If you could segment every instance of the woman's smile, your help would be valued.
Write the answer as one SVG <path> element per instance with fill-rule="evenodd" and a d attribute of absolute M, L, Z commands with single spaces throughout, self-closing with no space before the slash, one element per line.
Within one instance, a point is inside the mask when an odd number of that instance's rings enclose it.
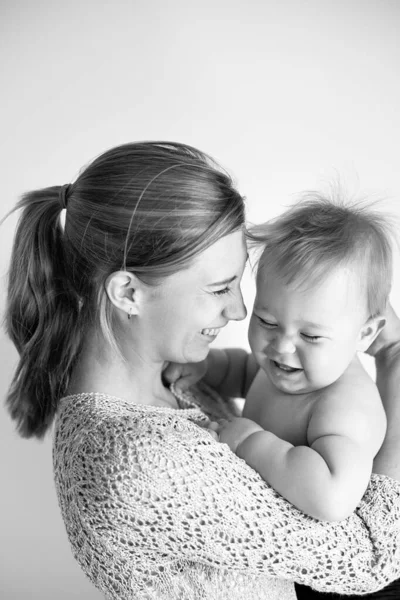
<path fill-rule="evenodd" d="M 222 328 L 223 327 L 218 327 L 220 328 L 208 328 L 204 329 L 201 331 L 201 335 L 208 338 L 212 341 L 217 337 L 220 332 Z"/>

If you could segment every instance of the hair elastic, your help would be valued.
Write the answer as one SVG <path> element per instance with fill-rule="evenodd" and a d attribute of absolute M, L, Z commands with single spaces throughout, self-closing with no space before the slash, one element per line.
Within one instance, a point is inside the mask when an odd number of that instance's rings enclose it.
<path fill-rule="evenodd" d="M 69 190 L 71 186 L 70 184 L 65 184 L 60 188 L 59 197 L 59 201 L 62 209 L 67 209 L 68 196 Z"/>

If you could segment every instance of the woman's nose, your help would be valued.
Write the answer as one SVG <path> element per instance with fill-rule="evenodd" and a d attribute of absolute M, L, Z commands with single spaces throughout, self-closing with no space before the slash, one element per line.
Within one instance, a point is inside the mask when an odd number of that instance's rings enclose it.
<path fill-rule="evenodd" d="M 229 302 L 224 311 L 224 316 L 230 320 L 243 320 L 247 315 L 247 310 L 245 306 L 241 292 L 240 291 L 234 296 L 233 300 L 232 297 Z"/>
<path fill-rule="evenodd" d="M 277 334 L 273 340 L 271 345 L 276 352 L 280 354 L 294 354 L 296 351 L 296 347 L 290 337 L 283 335 Z"/>

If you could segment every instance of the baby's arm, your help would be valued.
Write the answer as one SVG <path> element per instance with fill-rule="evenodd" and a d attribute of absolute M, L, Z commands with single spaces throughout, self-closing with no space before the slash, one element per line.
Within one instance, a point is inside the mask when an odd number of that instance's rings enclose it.
<path fill-rule="evenodd" d="M 207 370 L 203 380 L 219 393 L 224 396 L 245 398 L 246 394 L 252 383 L 258 370 L 258 366 L 255 361 L 253 355 L 243 349 L 235 348 L 229 348 L 225 349 L 214 349 L 210 351 L 207 360 Z"/>
<path fill-rule="evenodd" d="M 235 348 L 229 348 L 225 349 L 214 349 L 210 351 L 208 356 L 205 360 L 198 363 L 189 363 L 185 364 L 171 363 L 167 366 L 164 372 L 164 376 L 169 383 L 174 383 L 183 391 L 201 379 L 216 391 L 224 396 L 244 398 L 257 372 L 258 368 L 252 355 L 243 349 Z"/>
<path fill-rule="evenodd" d="M 337 521 L 346 518 L 357 506 L 368 484 L 372 469 L 372 462 L 385 435 L 386 420 L 377 390 L 371 381 L 366 385 L 356 381 L 342 383 L 318 400 L 311 416 L 308 429 L 308 438 L 309 446 L 294 446 L 265 430 L 252 433 L 240 441 L 236 434 L 236 438 L 239 442 L 235 449 L 238 456 L 242 458 L 285 498 L 305 513 L 323 520 Z M 221 441 L 229 441 L 222 430 L 220 437 Z"/>

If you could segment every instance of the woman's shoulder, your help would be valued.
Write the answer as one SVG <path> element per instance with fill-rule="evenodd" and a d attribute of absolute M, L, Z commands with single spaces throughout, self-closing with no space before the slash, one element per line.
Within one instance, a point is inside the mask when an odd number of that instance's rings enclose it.
<path fill-rule="evenodd" d="M 66 468 L 73 463 L 75 469 L 82 462 L 82 458 L 97 464 L 118 463 L 125 458 L 136 463 L 136 457 L 142 457 L 147 470 L 154 470 L 155 466 L 154 461 L 149 460 L 149 452 L 156 456 L 162 455 L 169 450 L 179 448 L 181 456 L 192 453 L 194 447 L 212 439 L 207 430 L 209 417 L 202 409 L 201 402 L 195 403 L 195 396 L 187 395 L 180 409 L 136 404 L 121 398 L 98 393 L 85 393 L 62 398 L 56 417 L 53 439 L 54 468 Z M 135 466 L 132 462 L 131 469 Z"/>
<path fill-rule="evenodd" d="M 65 489 L 75 497 L 80 491 L 85 495 L 93 489 L 107 497 L 114 495 L 120 499 L 126 495 L 125 487 L 131 490 L 134 481 L 143 494 L 152 493 L 162 485 L 166 489 L 179 487 L 182 477 L 182 469 L 193 477 L 207 465 L 216 460 L 216 455 L 227 453 L 227 449 L 216 443 L 204 425 L 208 423 L 208 418 L 196 407 L 179 410 L 131 403 L 125 400 L 100 394 L 80 394 L 63 398 L 57 415 L 53 439 L 53 466 L 55 481 L 61 496 L 65 496 Z"/>
<path fill-rule="evenodd" d="M 98 437 L 101 433 L 106 436 L 115 440 L 128 436 L 132 441 L 140 434 L 144 436 L 146 432 L 150 435 L 158 430 L 164 430 L 180 421 L 181 427 L 188 427 L 208 421 L 207 417 L 202 413 L 198 407 L 193 406 L 180 410 L 164 407 L 152 406 L 130 402 L 122 398 L 99 393 L 84 393 L 65 397 L 61 400 L 59 409 L 56 416 L 55 431 L 55 437 L 67 438 L 70 444 L 74 439 L 81 438 L 86 440 Z"/>
<path fill-rule="evenodd" d="M 171 389 L 178 402 L 179 409 L 144 404 L 131 402 L 123 398 L 102 393 L 92 392 L 68 395 L 61 400 L 57 415 L 57 423 L 65 421 L 70 423 L 79 422 L 94 425 L 105 420 L 112 422 L 140 421 L 144 419 L 148 422 L 152 421 L 154 425 L 166 423 L 177 418 L 194 422 L 202 426 L 210 420 L 227 419 L 238 415 L 238 410 L 233 400 L 223 398 L 206 384 L 200 383 L 189 391 L 182 393 L 177 391 L 172 384 Z"/>

